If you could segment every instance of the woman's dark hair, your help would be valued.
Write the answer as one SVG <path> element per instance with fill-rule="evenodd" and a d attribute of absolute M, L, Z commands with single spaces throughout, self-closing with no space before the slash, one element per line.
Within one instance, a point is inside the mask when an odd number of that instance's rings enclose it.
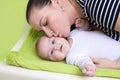
<path fill-rule="evenodd" d="M 29 24 L 29 19 L 30 13 L 33 7 L 37 7 L 41 8 L 47 5 L 47 4 L 51 4 L 51 0 L 29 0 L 27 5 L 26 12 L 26 19 Z"/>

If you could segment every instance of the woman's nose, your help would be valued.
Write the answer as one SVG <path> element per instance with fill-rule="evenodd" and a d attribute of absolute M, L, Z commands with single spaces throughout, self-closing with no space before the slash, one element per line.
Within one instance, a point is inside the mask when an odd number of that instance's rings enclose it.
<path fill-rule="evenodd" d="M 58 35 L 56 33 L 47 27 L 42 27 L 42 29 L 48 37 L 56 36 L 55 37 Z"/>
<path fill-rule="evenodd" d="M 58 35 L 58 34 L 52 31 L 51 30 L 48 34 L 49 37 L 53 37 L 51 36 L 57 37 Z"/>
<path fill-rule="evenodd" d="M 58 35 L 54 32 L 51 30 L 44 30 L 45 34 L 49 37 L 53 37 L 51 36 L 57 37 Z"/>
<path fill-rule="evenodd" d="M 47 32 L 46 33 L 48 37 L 52 37 L 53 36 L 53 32 L 51 31 Z"/>

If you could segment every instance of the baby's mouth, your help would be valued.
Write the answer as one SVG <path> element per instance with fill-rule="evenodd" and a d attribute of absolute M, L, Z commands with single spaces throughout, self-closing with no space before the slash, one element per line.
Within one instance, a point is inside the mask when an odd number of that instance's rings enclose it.
<path fill-rule="evenodd" d="M 62 48 L 63 46 L 61 44 L 60 49 L 61 53 L 62 52 Z"/>

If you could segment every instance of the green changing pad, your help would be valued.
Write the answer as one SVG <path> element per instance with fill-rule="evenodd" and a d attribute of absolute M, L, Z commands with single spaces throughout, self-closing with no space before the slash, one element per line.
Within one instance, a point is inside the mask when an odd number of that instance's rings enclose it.
<path fill-rule="evenodd" d="M 40 58 L 37 54 L 35 48 L 35 46 L 36 42 L 41 35 L 44 35 L 44 33 L 40 32 L 38 32 L 30 28 L 28 31 L 28 34 L 25 40 L 23 40 L 23 43 L 20 49 L 10 51 L 8 55 L 7 56 L 6 60 L 7 64 L 17 66 L 26 68 L 34 70 L 40 70 L 54 72 L 68 74 L 77 75 L 84 76 L 79 68 L 75 66 L 66 64 L 65 61 L 57 62 L 53 62 L 40 59 Z M 120 78 L 120 70 L 116 70 L 108 69 L 97 68 L 96 75 L 94 76 L 107 77 Z M 24 37 L 25 39 L 25 36 Z"/>

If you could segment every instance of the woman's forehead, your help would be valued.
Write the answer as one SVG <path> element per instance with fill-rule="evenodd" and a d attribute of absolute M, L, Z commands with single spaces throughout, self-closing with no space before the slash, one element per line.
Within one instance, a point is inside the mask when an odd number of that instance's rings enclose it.
<path fill-rule="evenodd" d="M 34 7 L 31 11 L 30 14 L 30 21 L 33 23 L 37 22 L 37 26 L 39 22 L 42 17 L 46 17 L 51 13 L 51 9 L 48 8 L 50 7 L 37 8 Z"/>
<path fill-rule="evenodd" d="M 39 10 L 34 8 L 34 10 L 33 8 L 30 14 L 29 21 L 29 22 L 32 26 L 33 27 L 37 29 L 38 30 L 39 25 L 40 27 L 40 16 L 42 16 L 39 12 Z"/>

